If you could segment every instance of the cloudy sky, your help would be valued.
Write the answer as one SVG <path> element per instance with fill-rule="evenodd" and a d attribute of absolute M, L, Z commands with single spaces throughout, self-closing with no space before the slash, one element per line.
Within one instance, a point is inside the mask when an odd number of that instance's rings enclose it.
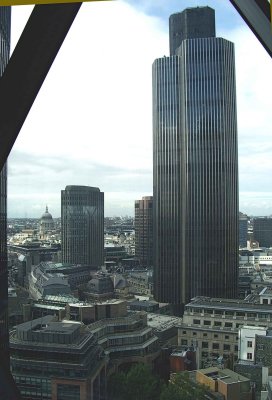
<path fill-rule="evenodd" d="M 272 175 L 271 104 L 272 82 L 272 61 L 252 33 L 227 0 L 199 0 L 119 0 L 114 2 L 84 3 L 79 12 L 31 110 L 9 157 L 8 212 L 9 217 L 40 217 L 47 203 L 54 218 L 60 216 L 60 192 L 65 186 L 74 184 L 96 186 L 105 192 L 105 216 L 134 214 L 134 199 L 152 194 L 152 99 L 151 66 L 154 59 L 168 54 L 168 18 L 170 14 L 191 6 L 208 5 L 216 9 L 217 35 L 233 41 L 236 47 L 236 63 L 239 151 L 240 210 L 251 215 L 272 215 Z M 32 6 L 17 6 L 12 9 L 12 49 L 14 48 L 31 10 Z"/>

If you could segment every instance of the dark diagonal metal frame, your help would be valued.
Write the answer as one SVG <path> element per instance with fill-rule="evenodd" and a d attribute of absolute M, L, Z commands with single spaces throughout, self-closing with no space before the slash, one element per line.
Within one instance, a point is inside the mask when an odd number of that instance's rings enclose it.
<path fill-rule="evenodd" d="M 6 160 L 35 99 L 54 60 L 82 3 L 66 3 L 64 4 L 44 4 L 35 6 L 15 49 L 0 80 L 0 171 Z"/>
<path fill-rule="evenodd" d="M 15 49 L 0 80 L 0 171 L 5 163 L 15 141 L 38 93 L 51 66 L 81 6 L 81 3 L 68 3 L 62 4 L 39 5 L 35 6 Z M 5 359 L 9 356 L 0 352 L 0 397 L 6 400 L 20 400 L 20 395 L 9 370 L 9 360 Z"/>
<path fill-rule="evenodd" d="M 229 0 L 250 28 L 266 50 L 272 58 L 272 38 L 271 19 L 271 15 L 270 4 L 268 0 Z"/>
<path fill-rule="evenodd" d="M 9 154 L 32 105 L 55 58 L 82 3 L 68 3 L 64 4 L 36 5 L 31 15 L 0 81 L 0 170 L 1 170 Z M 229 0 L 233 5 L 266 49 L 270 56 L 272 56 L 272 41 L 270 7 L 268 0 Z M 3 368 L 4 364 L 0 353 L 0 385 L 6 384 L 5 400 L 16 400 L 20 398 L 9 371 Z"/>

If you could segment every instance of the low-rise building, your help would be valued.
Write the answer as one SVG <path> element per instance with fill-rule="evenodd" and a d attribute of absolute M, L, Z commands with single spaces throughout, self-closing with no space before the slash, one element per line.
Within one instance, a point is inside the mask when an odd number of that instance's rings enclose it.
<path fill-rule="evenodd" d="M 217 365 L 218 361 L 222 356 L 225 361 L 225 364 L 232 367 L 233 363 L 238 359 L 238 334 L 239 328 L 245 325 L 249 326 L 272 327 L 272 310 L 270 305 L 257 303 L 258 299 L 254 303 L 247 300 L 225 299 L 202 297 L 195 297 L 191 302 L 186 305 L 182 323 L 179 326 L 178 342 L 179 346 L 184 345 L 193 345 L 198 348 L 198 366 L 203 367 Z"/>
<path fill-rule="evenodd" d="M 197 383 L 204 385 L 213 393 L 219 393 L 223 395 L 225 400 L 252 400 L 252 392 L 249 379 L 229 369 L 221 369 L 213 367 L 209 367 L 211 368 L 197 370 L 195 375 Z"/>
<path fill-rule="evenodd" d="M 23 399 L 40 400 L 53 400 L 70 398 L 74 400 L 104 400 L 106 396 L 106 370 L 107 360 L 101 347 L 97 343 L 94 337 L 86 327 L 79 322 L 63 321 L 59 322 L 52 316 L 46 316 L 17 326 L 11 333 L 10 337 L 11 371 Z"/>
<path fill-rule="evenodd" d="M 138 362 L 152 364 L 160 354 L 160 347 L 158 337 L 154 335 L 153 330 L 147 324 L 147 314 L 144 312 L 137 312 L 126 317 L 105 319 L 101 320 L 89 325 L 88 328 L 98 342 L 103 348 L 110 361 L 109 368 L 111 373 L 115 371 L 122 365 Z"/>
<path fill-rule="evenodd" d="M 67 318 L 72 320 L 79 321 L 83 322 L 85 324 L 89 324 L 96 321 L 107 318 L 114 318 L 125 317 L 127 314 L 127 309 L 126 302 L 121 300 L 113 299 L 102 302 L 92 303 L 77 303 L 67 304 L 66 308 L 67 312 Z"/>

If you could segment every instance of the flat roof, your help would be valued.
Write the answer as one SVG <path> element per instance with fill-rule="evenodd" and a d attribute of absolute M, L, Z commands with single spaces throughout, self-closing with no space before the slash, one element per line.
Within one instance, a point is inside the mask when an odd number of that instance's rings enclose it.
<path fill-rule="evenodd" d="M 147 313 L 147 324 L 154 329 L 159 330 L 163 330 L 168 329 L 172 327 L 176 327 L 181 324 L 182 320 L 182 318 L 171 316 L 158 314 L 152 313 Z"/>
<path fill-rule="evenodd" d="M 244 382 L 251 381 L 246 377 L 245 377 L 240 374 L 233 371 L 229 369 L 220 369 L 216 367 L 208 367 L 210 368 L 202 369 L 198 370 L 199 373 L 201 373 L 206 376 L 213 380 L 220 380 L 227 384 L 230 384 L 240 382 Z"/>
<path fill-rule="evenodd" d="M 190 307 L 193 308 L 202 308 L 223 310 L 251 311 L 254 312 L 262 312 L 272 314 L 272 309 L 271 305 L 250 302 L 245 300 L 216 298 L 198 297 L 192 299 L 191 302 L 185 305 L 186 309 Z"/>

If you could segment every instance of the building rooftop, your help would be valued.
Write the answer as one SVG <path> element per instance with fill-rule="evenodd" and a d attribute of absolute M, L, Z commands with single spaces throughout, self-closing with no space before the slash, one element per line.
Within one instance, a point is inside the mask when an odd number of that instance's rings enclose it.
<path fill-rule="evenodd" d="M 68 191 L 78 192 L 81 191 L 90 192 L 88 191 L 96 192 L 100 192 L 100 189 L 96 187 L 85 186 L 69 185 L 65 187 L 65 190 Z"/>
<path fill-rule="evenodd" d="M 216 367 L 208 367 L 210 368 L 202 369 L 198 370 L 197 372 L 202 374 L 213 380 L 220 380 L 227 384 L 231 384 L 239 382 L 245 382 L 249 381 L 249 379 L 229 369 L 220 369 Z"/>
<path fill-rule="evenodd" d="M 154 329 L 159 330 L 163 330 L 168 329 L 172 327 L 176 327 L 181 324 L 182 320 L 182 318 L 164 315 L 152 313 L 148 313 L 147 316 L 147 324 Z"/>
<path fill-rule="evenodd" d="M 267 313 L 272 314 L 272 310 L 271 305 L 265 304 L 259 304 L 259 297 L 251 300 L 228 299 L 220 298 L 212 298 L 199 296 L 192 299 L 189 303 L 185 305 L 186 309 L 190 308 L 202 308 L 224 310 L 231 310 L 246 311 L 250 310 L 254 312 L 263 312 Z"/>

